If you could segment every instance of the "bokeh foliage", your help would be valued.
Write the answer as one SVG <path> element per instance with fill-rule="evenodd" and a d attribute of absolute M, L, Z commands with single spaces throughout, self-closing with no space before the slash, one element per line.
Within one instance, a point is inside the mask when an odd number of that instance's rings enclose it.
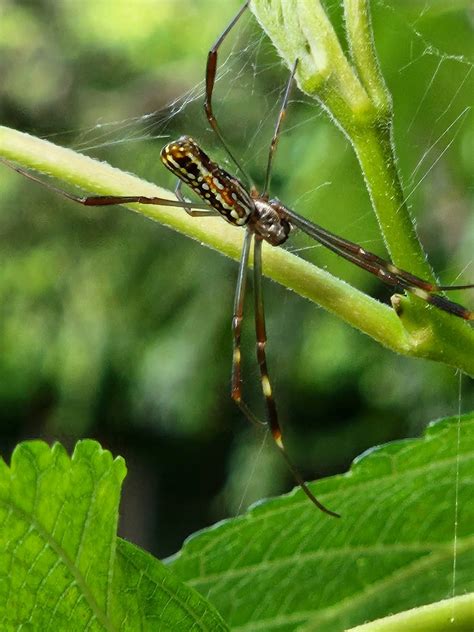
<path fill-rule="evenodd" d="M 247 486 L 249 499 L 277 492 L 293 483 L 273 449 L 261 451 L 261 436 L 256 436 L 229 401 L 230 320 L 236 265 L 122 209 L 84 210 L 2 169 L 0 237 L 0 383 L 1 431 L 5 451 L 23 437 L 100 437 L 102 443 L 126 456 L 129 467 L 122 530 L 158 553 L 174 551 L 185 535 L 237 509 Z M 7 1 L 0 10 L 0 115 L 3 123 L 67 145 L 164 185 L 172 184 L 157 158 L 165 138 L 188 132 L 218 156 L 223 157 L 202 114 L 201 94 L 206 52 L 240 3 L 159 0 L 56 2 Z M 309 478 L 343 470 L 355 455 L 373 444 L 418 433 L 428 420 L 457 411 L 459 382 L 452 370 L 432 363 L 399 358 L 298 297 L 268 283 L 266 290 L 270 363 L 291 453 Z M 468 108 L 472 89 L 472 43 L 467 12 L 435 3 L 422 12 L 373 2 L 375 36 L 383 72 L 394 99 L 396 141 L 401 172 L 426 250 L 445 284 L 454 281 L 471 261 L 474 227 L 468 194 L 473 157 L 469 150 L 474 132 Z M 358 166 L 346 141 L 315 105 L 295 91 L 275 164 L 273 192 L 287 203 L 332 230 L 384 253 Z M 227 138 L 258 183 L 262 179 L 268 142 L 287 74 L 250 15 L 222 50 L 223 76 L 216 89 L 216 109 Z M 388 293 L 374 280 L 317 248 L 301 253 L 386 301 Z M 250 320 L 245 348 L 249 362 L 246 385 L 255 408 L 260 406 Z M 460 405 L 467 411 L 474 397 L 465 380 Z M 331 15 L 340 21 L 338 3 L 328 3 Z M 297 237 L 290 247 L 310 245 Z"/>

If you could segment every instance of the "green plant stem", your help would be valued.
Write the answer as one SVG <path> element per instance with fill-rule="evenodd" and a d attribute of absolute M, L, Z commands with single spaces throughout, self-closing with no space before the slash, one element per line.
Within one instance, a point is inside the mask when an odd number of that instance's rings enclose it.
<path fill-rule="evenodd" d="M 350 629 L 348 632 L 411 632 L 415 630 L 424 630 L 432 632 L 471 632 L 474 628 L 474 593 L 420 607 Z"/>
<path fill-rule="evenodd" d="M 421 309 L 400 296 L 402 319 L 393 310 L 313 265 L 280 248 L 265 245 L 263 270 L 265 275 L 330 311 L 390 349 L 405 355 L 429 358 L 449 364 L 474 375 L 474 331 L 464 322 L 423 304 Z M 174 198 L 171 192 L 83 155 L 6 127 L 0 127 L 0 155 L 27 168 L 32 168 L 95 194 L 128 195 L 136 194 Z M 129 205 L 132 210 L 172 228 L 234 259 L 239 260 L 243 231 L 217 218 L 192 218 L 180 209 L 147 205 Z M 97 208 L 97 214 L 104 213 L 104 208 Z M 411 327 L 405 330 L 404 325 L 405 319 Z"/>
<path fill-rule="evenodd" d="M 372 32 L 369 0 L 344 0 L 344 12 L 346 31 L 350 48 L 351 58 L 366 92 L 379 115 L 388 118 L 392 116 L 392 101 L 381 72 L 376 53 Z"/>
<path fill-rule="evenodd" d="M 344 0 L 344 13 L 347 37 L 354 66 L 372 104 L 374 116 L 372 122 L 361 119 L 362 126 L 357 125 L 357 117 L 354 125 L 345 130 L 358 158 L 378 221 L 382 231 L 387 247 L 394 262 L 420 276 L 436 281 L 417 236 L 414 224 L 407 208 L 396 163 L 396 154 L 393 139 L 393 120 L 391 96 L 385 84 L 377 58 L 372 32 L 368 0 Z"/>
<path fill-rule="evenodd" d="M 421 245 L 418 239 L 413 222 L 407 210 L 395 160 L 393 149 L 391 124 L 384 124 L 364 127 L 351 133 L 351 142 L 358 158 L 378 221 L 381 227 L 387 248 L 393 261 L 402 268 L 406 269 L 423 278 L 435 281 L 434 275 Z"/>

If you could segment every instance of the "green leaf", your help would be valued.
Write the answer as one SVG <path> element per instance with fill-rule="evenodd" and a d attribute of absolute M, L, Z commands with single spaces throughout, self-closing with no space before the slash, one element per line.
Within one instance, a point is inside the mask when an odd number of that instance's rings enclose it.
<path fill-rule="evenodd" d="M 156 560 L 136 547 L 117 539 L 116 533 L 121 485 L 126 472 L 123 458 L 114 459 L 94 441 L 86 440 L 78 443 L 71 460 L 61 445 L 56 444 L 51 448 L 42 442 L 29 442 L 19 445 L 12 456 L 11 467 L 0 461 L 0 625 L 1 631 L 26 630 L 76 631 L 197 630 L 226 630 L 225 626 L 217 613 L 197 593 L 185 586 Z"/>
<path fill-rule="evenodd" d="M 474 419 L 474 415 L 442 421 L 430 426 L 424 438 L 395 442 L 372 450 L 358 459 L 348 474 L 323 480 L 311 486 L 324 505 L 343 514 L 340 520 L 331 519 L 316 510 L 299 490 L 290 495 L 260 504 L 241 517 L 226 521 L 191 538 L 169 565 L 182 579 L 205 595 L 217 607 L 232 629 L 244 630 L 337 632 L 365 622 L 474 590 L 474 504 L 472 500 L 472 483 L 474 479 Z M 470 618 L 467 629 L 474 629 L 474 598 Z M 455 523 L 457 525 L 455 558 L 454 553 Z"/>

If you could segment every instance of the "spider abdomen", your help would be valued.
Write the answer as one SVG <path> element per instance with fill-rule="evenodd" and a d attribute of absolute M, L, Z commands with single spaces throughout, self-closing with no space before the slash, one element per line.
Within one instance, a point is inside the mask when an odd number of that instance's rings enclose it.
<path fill-rule="evenodd" d="M 226 220 L 235 225 L 242 226 L 247 223 L 255 208 L 253 200 L 238 179 L 230 175 L 209 158 L 193 139 L 188 136 L 183 136 L 178 139 L 167 144 L 161 151 L 161 159 L 165 166 L 181 180 L 194 190 L 199 197 L 212 208 L 219 212 Z"/>

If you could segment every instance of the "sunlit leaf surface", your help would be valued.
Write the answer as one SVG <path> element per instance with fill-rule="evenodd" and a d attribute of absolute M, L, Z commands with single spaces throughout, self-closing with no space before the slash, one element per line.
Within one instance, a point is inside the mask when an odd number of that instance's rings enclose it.
<path fill-rule="evenodd" d="M 111 454 L 92 441 L 81 441 L 70 459 L 58 443 L 52 448 L 41 442 L 23 443 L 15 450 L 10 468 L 1 461 L 0 468 L 0 630 L 98 631 L 177 630 L 225 630 L 225 626 L 219 616 L 197 593 L 180 582 L 153 557 L 116 537 L 119 496 L 126 468 L 122 459 L 113 460 Z"/>
<path fill-rule="evenodd" d="M 300 491 L 256 506 L 244 516 L 224 522 L 191 538 L 170 566 L 189 585 L 197 589 L 215 605 L 233 629 L 241 630 L 337 632 L 369 620 L 474 590 L 474 504 L 472 500 L 472 484 L 474 476 L 474 416 L 465 416 L 461 420 L 447 419 L 432 425 L 424 438 L 391 443 L 371 451 L 358 460 L 348 474 L 327 479 L 314 485 L 315 492 L 326 505 L 342 514 L 341 520 L 332 519 L 317 511 Z M 454 537 L 456 532 L 457 540 L 454 571 Z"/>

